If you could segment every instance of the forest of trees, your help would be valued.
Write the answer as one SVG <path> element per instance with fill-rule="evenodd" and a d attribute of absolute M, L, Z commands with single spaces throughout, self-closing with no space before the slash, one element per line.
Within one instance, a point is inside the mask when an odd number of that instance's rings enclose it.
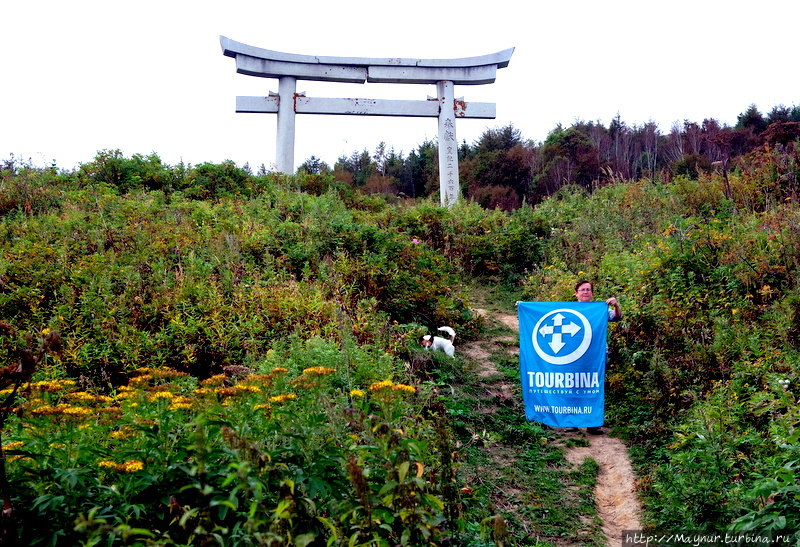
<path fill-rule="evenodd" d="M 800 107 L 775 106 L 766 116 L 753 104 L 737 117 L 737 123 L 732 128 L 713 119 L 705 119 L 700 123 L 689 121 L 674 124 L 668 134 L 663 134 L 653 121 L 640 126 L 629 126 L 617 115 L 607 127 L 598 122 L 578 122 L 567 128 L 556 126 L 542 143 L 527 141 L 513 124 L 500 128 L 488 129 L 472 146 L 464 141 L 459 148 L 460 175 L 464 196 L 488 208 L 517 209 L 523 202 L 537 203 L 567 184 L 576 184 L 590 190 L 609 181 L 649 177 L 666 182 L 681 175 L 696 179 L 700 173 L 715 170 L 724 174 L 737 167 L 737 159 L 760 146 L 782 147 L 800 137 Z M 332 167 L 313 155 L 298 169 L 311 174 L 332 173 L 336 180 L 370 193 L 386 193 L 416 197 L 428 196 L 438 191 L 438 145 L 427 140 L 406 156 L 381 142 L 372 155 L 366 150 L 341 156 Z"/>

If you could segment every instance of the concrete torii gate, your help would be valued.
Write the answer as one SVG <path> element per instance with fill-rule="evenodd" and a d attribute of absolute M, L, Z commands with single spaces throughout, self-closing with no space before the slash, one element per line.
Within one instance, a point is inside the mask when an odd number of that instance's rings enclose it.
<path fill-rule="evenodd" d="M 455 118 L 472 118 L 495 119 L 495 103 L 469 103 L 454 97 L 454 85 L 474 85 L 494 83 L 497 69 L 507 67 L 514 48 L 482 56 L 451 59 L 414 59 L 390 58 L 328 57 L 284 53 L 251 46 L 220 36 L 223 55 L 235 58 L 237 73 L 279 80 L 279 91 L 268 96 L 236 96 L 236 111 L 250 113 L 278 113 L 276 163 L 279 171 L 290 175 L 294 170 L 295 114 L 323 114 L 438 117 L 439 164 L 441 205 L 446 206 L 454 204 L 460 196 Z M 308 80 L 353 83 L 377 82 L 382 83 L 436 84 L 437 97 L 426 100 L 384 100 L 345 98 L 312 98 L 296 92 L 296 80 Z"/>

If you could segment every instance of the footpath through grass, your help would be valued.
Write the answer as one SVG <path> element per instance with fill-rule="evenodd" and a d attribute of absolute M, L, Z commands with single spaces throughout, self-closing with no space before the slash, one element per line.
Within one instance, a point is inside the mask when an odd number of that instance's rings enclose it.
<path fill-rule="evenodd" d="M 518 333 L 496 319 L 501 314 L 514 315 L 514 296 L 504 289 L 482 288 L 472 290 L 475 306 L 486 310 L 486 330 L 478 341 L 458 344 L 456 361 L 439 354 L 432 354 L 439 376 L 437 380 L 457 441 L 458 459 L 463 484 L 464 510 L 471 517 L 464 520 L 480 524 L 481 545 L 514 546 L 543 545 L 606 545 L 594 499 L 594 492 L 599 466 L 590 457 L 576 468 L 565 459 L 565 448 L 557 431 L 525 420 L 519 384 Z M 586 439 L 570 439 L 570 443 L 586 442 Z"/>

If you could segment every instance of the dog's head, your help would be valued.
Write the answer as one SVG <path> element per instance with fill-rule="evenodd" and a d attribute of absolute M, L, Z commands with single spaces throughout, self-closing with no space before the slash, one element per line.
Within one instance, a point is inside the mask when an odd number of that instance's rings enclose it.
<path fill-rule="evenodd" d="M 430 349 L 432 347 L 433 343 L 433 339 L 431 335 L 424 335 L 420 341 L 421 346 L 426 349 Z"/>

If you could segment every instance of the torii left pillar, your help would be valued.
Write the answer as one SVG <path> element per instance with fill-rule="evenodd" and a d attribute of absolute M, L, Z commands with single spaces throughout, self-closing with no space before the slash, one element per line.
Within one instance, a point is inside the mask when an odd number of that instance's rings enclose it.
<path fill-rule="evenodd" d="M 294 173 L 295 114 L 320 114 L 437 117 L 438 121 L 440 200 L 443 207 L 455 204 L 460 196 L 456 131 L 456 118 L 495 118 L 495 105 L 491 103 L 468 103 L 455 97 L 454 86 L 494 83 L 497 69 L 508 66 L 513 48 L 485 56 L 451 59 L 428 59 L 325 57 L 283 53 L 250 46 L 220 36 L 223 54 L 236 59 L 237 72 L 248 75 L 279 79 L 279 91 L 264 97 L 237 96 L 236 112 L 278 113 L 278 132 L 276 144 L 276 164 L 279 171 L 289 174 Z M 296 92 L 297 79 L 353 83 L 365 82 L 435 84 L 438 96 L 425 100 L 394 100 L 311 98 Z"/>
<path fill-rule="evenodd" d="M 285 173 L 294 173 L 294 148 L 296 128 L 295 112 L 294 108 L 279 108 L 277 114 L 276 163 L 279 171 Z M 293 104 L 295 100 L 297 78 L 290 76 L 284 76 L 279 79 L 279 90 L 278 92 L 279 104 Z"/>

